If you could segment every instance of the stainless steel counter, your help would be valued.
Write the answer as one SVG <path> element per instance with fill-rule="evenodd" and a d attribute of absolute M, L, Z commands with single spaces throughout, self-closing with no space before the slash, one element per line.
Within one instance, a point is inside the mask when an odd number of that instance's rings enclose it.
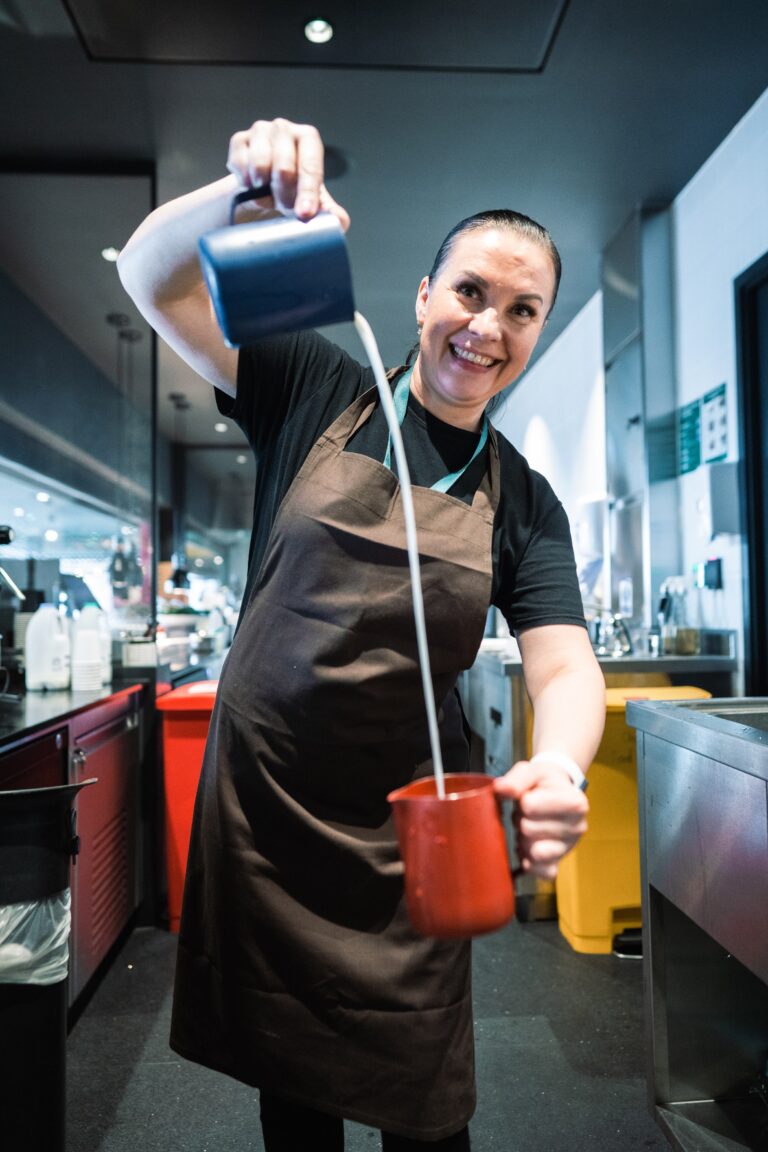
<path fill-rule="evenodd" d="M 698 677 L 702 674 L 732 674 L 738 670 L 738 662 L 734 657 L 709 655 L 691 656 L 646 656 L 630 655 L 618 657 L 598 657 L 598 663 L 605 674 L 624 676 L 652 673 L 677 676 L 681 674 Z M 510 654 L 506 650 L 486 649 L 481 647 L 476 663 L 483 667 L 498 669 L 506 676 L 522 676 L 522 664 L 519 656 Z"/>
<path fill-rule="evenodd" d="M 514 761 L 526 757 L 528 749 L 527 728 L 527 699 L 520 656 L 507 647 L 503 649 L 498 641 L 485 641 L 474 664 L 463 676 L 459 686 L 470 727 L 485 744 L 484 769 L 494 775 L 507 770 Z M 738 662 L 731 656 L 644 656 L 604 657 L 597 659 L 608 685 L 622 686 L 652 683 L 657 678 L 665 678 L 669 683 L 686 684 L 707 689 L 714 695 L 730 695 L 733 690 L 733 677 L 738 669 Z"/>
<path fill-rule="evenodd" d="M 502 776 L 515 762 L 529 755 L 530 710 L 519 655 L 512 655 L 512 645 L 503 645 L 498 641 L 485 641 L 473 666 L 461 678 L 459 686 L 465 712 L 475 738 L 472 747 L 472 769 Z M 608 685 L 617 686 L 669 683 L 685 684 L 705 688 L 714 694 L 728 695 L 732 692 L 732 678 L 737 670 L 737 661 L 727 656 L 602 657 L 599 661 Z M 517 912 L 520 919 L 550 919 L 556 916 L 555 884 L 523 876 L 518 884 Z"/>
<path fill-rule="evenodd" d="M 637 731 L 646 1018 L 649 1043 L 649 1103 L 659 1124 L 679 1152 L 751 1152 L 768 1147 L 768 699 L 717 699 L 676 704 L 628 702 L 627 720 Z"/>

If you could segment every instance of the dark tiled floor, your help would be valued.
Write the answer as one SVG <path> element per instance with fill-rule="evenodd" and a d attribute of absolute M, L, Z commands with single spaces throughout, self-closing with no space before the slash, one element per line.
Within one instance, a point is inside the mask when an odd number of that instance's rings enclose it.
<path fill-rule="evenodd" d="M 577 955 L 563 940 L 554 921 L 513 925 L 475 943 L 475 984 L 479 1103 L 471 1128 L 475 1152 L 611 1152 L 662 1151 L 669 1147 L 646 1110 L 641 1018 L 641 964 L 637 960 Z M 68 1152 L 263 1152 L 256 1092 L 227 1078 L 179 1059 L 166 1044 L 176 939 L 159 930 L 139 929 L 131 936 L 70 1034 L 68 1049 Z M 373 1131 L 351 1123 L 347 1127 L 347 1152 L 377 1152 L 379 1141 Z"/>

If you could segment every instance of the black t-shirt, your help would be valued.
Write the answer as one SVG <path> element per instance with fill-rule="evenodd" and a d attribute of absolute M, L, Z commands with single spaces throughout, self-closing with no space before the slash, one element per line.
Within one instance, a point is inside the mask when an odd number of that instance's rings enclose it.
<path fill-rule="evenodd" d="M 219 411 L 239 423 L 253 449 L 257 462 L 254 518 L 244 601 L 249 598 L 279 505 L 315 441 L 359 395 L 375 385 L 372 371 L 314 331 L 266 339 L 240 351 L 236 400 L 217 390 L 216 395 Z M 492 603 L 500 609 L 514 632 L 545 624 L 585 624 L 567 517 L 546 479 L 530 468 L 522 455 L 498 432 L 501 494 L 494 522 Z M 413 483 L 425 487 L 463 466 L 475 450 L 479 435 L 450 425 L 428 413 L 411 394 L 401 432 Z M 349 442 L 347 449 L 383 460 L 389 433 L 380 403 L 371 417 Z M 487 446 L 449 491 L 451 495 L 470 503 L 487 466 Z"/>

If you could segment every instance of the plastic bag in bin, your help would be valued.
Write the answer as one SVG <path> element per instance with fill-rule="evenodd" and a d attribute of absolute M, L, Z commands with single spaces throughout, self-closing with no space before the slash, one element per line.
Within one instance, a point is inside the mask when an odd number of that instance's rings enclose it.
<path fill-rule="evenodd" d="M 0 906 L 0 983 L 46 985 L 62 981 L 67 977 L 69 949 L 68 944 L 71 921 L 71 892 L 69 888 L 40 900 Z"/>

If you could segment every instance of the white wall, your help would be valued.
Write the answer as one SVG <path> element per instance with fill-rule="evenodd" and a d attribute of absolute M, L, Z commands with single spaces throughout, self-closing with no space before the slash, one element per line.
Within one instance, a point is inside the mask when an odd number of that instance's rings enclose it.
<path fill-rule="evenodd" d="M 673 209 L 676 278 L 675 301 L 676 313 L 678 405 L 684 405 L 725 382 L 729 424 L 728 460 L 738 459 L 737 369 L 734 294 L 734 280 L 768 250 L 768 91 L 734 129 L 676 199 Z M 708 464 L 680 478 L 685 570 L 690 573 L 696 561 L 721 556 L 724 570 L 724 592 L 702 592 L 703 624 L 742 629 L 741 540 L 735 536 L 719 536 L 712 540 Z"/>
<path fill-rule="evenodd" d="M 592 599 L 600 600 L 606 571 L 601 568 L 599 557 L 604 555 L 606 475 L 605 448 L 605 396 L 603 362 L 602 293 L 597 293 L 519 382 L 501 410 L 493 416 L 494 423 L 523 454 L 533 468 L 545 475 L 563 504 L 570 521 L 579 573 L 584 580 L 584 592 Z"/>
<path fill-rule="evenodd" d="M 576 523 L 581 503 L 605 498 L 605 421 L 602 324 L 602 294 L 597 292 L 559 338 L 521 379 L 501 410 L 494 415 L 494 424 L 526 457 L 532 467 L 546 476 L 564 505 L 572 524 Z"/>
<path fill-rule="evenodd" d="M 672 207 L 674 237 L 677 406 L 684 406 L 725 382 L 729 423 L 727 460 L 738 459 L 737 368 L 734 293 L 734 280 L 768 250 L 768 94 L 767 90 L 678 196 Z M 573 526 L 579 521 L 579 503 L 605 495 L 604 414 L 601 313 L 602 296 L 598 293 L 516 388 L 495 422 L 537 469 L 546 475 L 565 505 Z M 740 643 L 743 620 L 741 538 L 721 535 L 712 540 L 708 463 L 679 478 L 685 574 L 691 576 L 695 563 L 718 557 L 723 561 L 724 591 L 702 590 L 699 601 L 691 597 L 692 611 L 699 611 L 702 626 L 736 628 Z"/>

